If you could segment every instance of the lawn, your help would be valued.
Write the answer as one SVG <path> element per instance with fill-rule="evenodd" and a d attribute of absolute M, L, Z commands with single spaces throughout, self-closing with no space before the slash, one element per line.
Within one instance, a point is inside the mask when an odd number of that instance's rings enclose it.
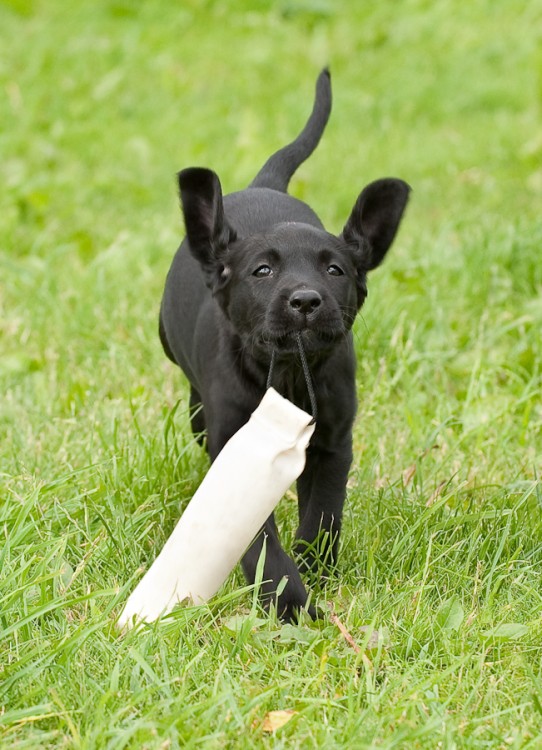
<path fill-rule="evenodd" d="M 196 748 L 542 748 L 542 2 L 509 0 L 362 2 L 327 0 L 136 2 L 132 0 L 3 0 L 0 4 L 0 394 L 0 748 Z M 312 204 L 330 230 L 339 233 L 362 186 L 379 176 L 400 176 L 414 187 L 407 216 L 386 263 L 369 278 L 369 298 L 356 324 L 359 409 L 338 577 L 312 592 L 326 617 L 285 627 L 265 615 L 237 570 L 209 606 L 180 608 L 162 622 L 119 638 L 114 622 L 136 581 L 156 556 L 206 471 L 208 460 L 189 434 L 186 380 L 163 355 L 157 335 L 157 315 L 164 279 L 183 232 L 174 172 L 192 164 L 217 170 L 227 192 L 245 186 L 269 154 L 297 134 L 310 110 L 315 78 L 324 64 L 332 66 L 334 111 L 323 142 L 292 182 L 291 192 Z M 290 491 L 277 511 L 287 547 L 294 532 L 295 494 Z M 273 732 L 276 716 L 290 719 Z"/>

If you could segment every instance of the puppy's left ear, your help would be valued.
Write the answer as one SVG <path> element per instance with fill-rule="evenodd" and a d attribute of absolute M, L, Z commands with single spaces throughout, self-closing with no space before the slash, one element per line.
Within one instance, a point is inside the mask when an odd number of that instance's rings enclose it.
<path fill-rule="evenodd" d="M 218 177 L 215 172 L 204 168 L 188 168 L 178 173 L 178 181 L 189 248 L 192 254 L 202 267 L 207 281 L 210 286 L 224 273 L 224 256 L 229 243 L 236 239 L 236 234 L 225 218 L 221 185 Z"/>
<path fill-rule="evenodd" d="M 357 244 L 362 252 L 361 265 L 362 271 L 368 271 L 377 267 L 383 260 L 394 239 L 406 206 L 410 192 L 410 188 L 406 182 L 395 178 L 384 178 L 371 183 L 362 191 L 357 200 L 343 231 L 342 236 L 345 241 L 349 243 Z"/>

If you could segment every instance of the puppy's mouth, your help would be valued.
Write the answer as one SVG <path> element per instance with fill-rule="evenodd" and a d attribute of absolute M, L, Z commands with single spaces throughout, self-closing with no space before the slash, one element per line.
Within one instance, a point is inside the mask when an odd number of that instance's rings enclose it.
<path fill-rule="evenodd" d="M 297 354 L 299 350 L 297 337 L 300 333 L 302 342 L 307 353 L 313 353 L 324 352 L 332 347 L 338 340 L 344 336 L 344 329 L 333 328 L 329 328 L 313 329 L 312 328 L 281 330 L 283 331 L 269 331 L 266 336 L 261 338 L 261 343 L 268 349 L 273 349 L 282 354 Z"/>

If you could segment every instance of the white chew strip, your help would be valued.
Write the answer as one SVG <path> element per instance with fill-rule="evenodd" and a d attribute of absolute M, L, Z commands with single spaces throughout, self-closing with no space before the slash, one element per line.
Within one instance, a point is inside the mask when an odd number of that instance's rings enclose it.
<path fill-rule="evenodd" d="M 314 430 L 312 417 L 270 388 L 248 422 L 228 442 L 210 468 L 161 552 L 129 598 L 118 622 L 121 628 L 128 627 L 138 620 L 151 621 L 168 612 L 178 603 L 187 600 L 195 604 L 207 601 L 216 593 L 288 488 L 301 473 L 305 465 L 306 449 Z"/>

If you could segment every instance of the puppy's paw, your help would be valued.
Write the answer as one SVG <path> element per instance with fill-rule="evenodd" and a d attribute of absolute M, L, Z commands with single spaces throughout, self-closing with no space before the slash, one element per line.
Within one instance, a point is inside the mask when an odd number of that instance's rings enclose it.
<path fill-rule="evenodd" d="M 309 602 L 309 597 L 307 592 L 303 585 L 297 586 L 291 585 L 291 581 L 288 581 L 285 588 L 279 596 L 274 599 L 278 617 L 285 623 L 296 624 L 301 618 L 303 612 L 307 613 L 312 620 L 318 619 L 318 613 L 314 605 Z"/>
<path fill-rule="evenodd" d="M 317 612 L 314 606 L 309 603 L 309 596 L 300 576 L 299 572 L 293 561 L 285 556 L 281 566 L 275 570 L 271 579 L 264 582 L 261 592 L 262 602 L 266 609 L 274 608 L 282 622 L 293 623 L 298 621 L 302 611 L 307 612 L 312 619 L 317 619 Z"/>

